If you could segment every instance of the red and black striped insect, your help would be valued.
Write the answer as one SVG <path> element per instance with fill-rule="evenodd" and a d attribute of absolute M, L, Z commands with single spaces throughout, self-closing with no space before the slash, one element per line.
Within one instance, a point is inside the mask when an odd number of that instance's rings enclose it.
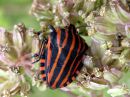
<path fill-rule="evenodd" d="M 64 28 L 65 29 L 60 28 L 56 28 L 56 30 L 53 26 L 49 26 L 49 29 L 51 29 L 51 33 L 49 35 L 47 40 L 42 42 L 42 44 L 40 48 L 39 54 L 35 56 L 39 56 L 40 64 L 41 77 L 43 81 L 46 81 L 47 85 L 53 89 L 58 88 L 64 87 L 71 83 L 76 77 L 81 69 L 83 65 L 81 62 L 83 55 L 88 48 L 87 44 L 85 42 L 78 34 L 74 25 L 70 24 L 69 26 Z"/>

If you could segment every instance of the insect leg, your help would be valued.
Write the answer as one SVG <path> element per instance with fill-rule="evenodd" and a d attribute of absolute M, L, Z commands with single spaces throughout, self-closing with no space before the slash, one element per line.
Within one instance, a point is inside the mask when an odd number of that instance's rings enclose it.
<path fill-rule="evenodd" d="M 45 66 L 45 51 L 41 57 L 40 62 L 40 66 L 41 78 L 44 82 L 46 79 Z"/>
<path fill-rule="evenodd" d="M 34 61 L 31 63 L 34 64 L 39 61 L 39 54 L 37 53 L 32 56 L 32 58 L 34 58 Z"/>
<path fill-rule="evenodd" d="M 33 58 L 35 58 L 35 61 L 31 63 L 33 64 L 39 61 L 41 57 L 43 54 L 46 43 L 47 45 L 48 40 L 46 39 L 45 39 L 41 41 L 40 44 L 40 48 L 39 53 L 34 54 L 32 57 Z"/>

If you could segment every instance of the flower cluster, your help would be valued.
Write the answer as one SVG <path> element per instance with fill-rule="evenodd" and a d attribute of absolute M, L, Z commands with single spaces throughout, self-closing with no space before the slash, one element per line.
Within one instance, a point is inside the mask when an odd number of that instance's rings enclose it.
<path fill-rule="evenodd" d="M 91 38 L 90 56 L 86 56 L 86 57 L 83 61 L 85 65 L 77 79 L 80 84 L 85 88 L 87 88 L 93 90 L 100 90 L 104 88 L 109 88 L 107 92 L 108 93 L 112 96 L 119 96 L 125 94 L 129 94 L 129 90 L 128 87 L 123 85 L 125 82 L 119 84 L 119 81 L 126 75 L 123 73 L 129 72 L 130 68 L 130 42 L 129 43 L 130 37 L 129 39 L 130 31 L 130 16 L 129 7 L 127 6 L 127 2 L 124 3 L 120 1 L 113 1 L 109 2 L 109 5 L 106 5 L 107 8 L 103 16 L 102 15 L 100 16 L 95 17 L 93 21 L 94 21 L 92 28 L 93 28 L 93 33 L 88 34 Z"/>
<path fill-rule="evenodd" d="M 27 29 L 24 24 L 20 23 L 17 25 L 15 25 L 13 31 L 9 32 L 4 29 L 5 28 L 0 28 L 0 37 L 1 35 L 0 44 L 0 80 L 0 96 L 3 97 L 9 97 L 13 96 L 17 94 L 19 94 L 22 96 L 26 96 L 30 90 L 31 86 L 29 82 L 26 81 L 26 76 L 30 77 L 34 74 L 32 68 L 31 55 L 32 49 L 36 48 L 32 45 L 32 34 L 30 34 L 34 31 L 31 29 Z"/>
<path fill-rule="evenodd" d="M 113 97 L 118 96 L 124 95 L 129 96 L 129 90 L 127 86 L 129 84 L 125 84 L 125 80 L 123 80 L 123 76 L 126 76 L 126 73 L 129 73 L 130 67 L 130 5 L 128 0 L 48 0 L 34 0 L 30 11 L 40 22 L 42 29 L 43 33 L 37 38 L 41 40 L 44 36 L 46 37 L 48 32 L 47 28 L 48 24 L 55 26 L 65 26 L 71 23 L 71 24 L 75 24 L 80 36 L 84 38 L 86 42 L 89 46 L 89 49 L 84 56 L 82 60 L 84 66 L 82 69 L 75 82 L 74 82 L 65 88 L 62 88 L 61 90 L 78 95 L 83 96 L 87 95 L 91 97 L 102 97 L 105 93 L 98 91 L 104 90 Z M 34 74 L 34 69 L 31 60 L 31 54 L 38 51 L 38 41 L 36 38 L 32 38 L 32 32 L 36 35 L 34 30 L 27 29 L 24 24 L 17 24 L 12 32 L 8 32 L 4 29 L 0 27 L 0 37 L 1 35 L 0 44 L 0 92 L 1 97 L 9 97 L 18 93 L 22 96 L 26 96 L 26 94 L 30 91 L 31 85 L 26 79 L 26 75 L 30 77 L 32 81 L 32 85 L 36 85 L 40 89 L 44 91 L 46 87 L 45 84 L 41 82 L 38 78 L 38 73 Z"/>
<path fill-rule="evenodd" d="M 95 11 L 100 10 L 101 5 L 105 5 L 107 2 L 107 0 L 54 0 L 56 1 L 49 0 L 51 1 L 45 0 L 34 0 L 32 5 L 30 13 L 34 15 L 37 19 L 38 20 L 39 20 L 42 27 L 45 30 L 48 24 L 50 24 L 54 26 L 65 26 L 71 23 L 71 24 L 75 24 L 76 27 L 78 27 L 78 29 L 80 32 L 81 33 L 87 32 L 87 29 L 84 27 L 79 27 L 82 26 L 89 26 L 88 20 L 89 21 L 86 17 L 92 12 L 95 14 L 99 14 Z"/>
<path fill-rule="evenodd" d="M 122 77 L 124 73 L 124 72 L 128 72 L 130 68 L 130 41 L 129 37 L 130 33 L 130 18 L 129 20 L 130 15 L 129 10 L 130 10 L 128 1 L 126 0 L 56 0 L 55 2 L 49 1 L 34 0 L 32 7 L 31 12 L 38 20 L 40 20 L 41 25 L 44 29 L 49 23 L 55 26 L 63 26 L 71 23 L 76 25 L 77 29 L 78 30 L 80 35 L 84 38 L 90 47 L 90 50 L 88 51 L 88 55 L 85 55 L 83 59 L 84 66 L 81 72 L 77 78 L 77 84 L 71 84 L 67 89 L 72 92 L 72 91 L 76 90 L 76 87 L 81 89 L 98 90 L 102 90 L 106 88 L 109 88 L 108 93 L 113 96 L 117 96 L 129 93 L 129 91 L 127 87 L 123 85 L 121 85 L 125 83 L 119 84 L 118 82 Z M 117 91 L 121 91 L 118 94 Z"/>

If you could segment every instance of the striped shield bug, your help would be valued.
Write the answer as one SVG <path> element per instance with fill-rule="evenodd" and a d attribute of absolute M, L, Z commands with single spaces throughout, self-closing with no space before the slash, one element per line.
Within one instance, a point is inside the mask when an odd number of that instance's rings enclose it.
<path fill-rule="evenodd" d="M 81 69 L 83 65 L 81 61 L 83 56 L 83 55 L 88 48 L 87 44 L 85 42 L 78 34 L 74 25 L 70 24 L 70 25 L 64 28 L 61 28 L 59 27 L 55 29 L 54 27 L 50 25 L 49 28 L 51 31 L 49 35 L 48 34 L 48 39 L 45 41 L 43 41 L 40 47 L 39 54 L 35 54 L 35 58 L 37 56 L 39 57 L 37 61 L 35 62 L 40 61 L 40 65 L 41 79 L 46 82 L 49 87 L 53 89 L 58 88 L 64 87 L 71 83 L 71 82 L 75 80 L 76 77 Z"/>

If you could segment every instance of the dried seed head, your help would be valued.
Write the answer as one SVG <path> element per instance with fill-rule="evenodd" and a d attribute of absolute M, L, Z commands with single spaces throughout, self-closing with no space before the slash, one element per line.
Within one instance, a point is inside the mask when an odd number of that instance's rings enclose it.
<path fill-rule="evenodd" d="M 97 77 L 102 77 L 103 74 L 104 73 L 100 71 L 99 68 L 95 67 L 93 70 L 93 74 Z"/>
<path fill-rule="evenodd" d="M 106 6 L 102 6 L 99 13 L 101 15 L 99 16 L 104 16 L 106 11 Z"/>
<path fill-rule="evenodd" d="M 95 29 L 93 28 L 85 28 L 88 30 L 88 34 L 89 36 L 93 36 L 95 33 Z"/>
<path fill-rule="evenodd" d="M 7 78 L 6 81 L 0 83 L 0 94 L 3 93 L 1 97 L 6 97 L 15 96 L 15 95 L 20 93 L 20 88 L 22 92 L 24 90 L 29 91 L 29 89 L 21 88 L 21 82 L 26 82 L 26 78 L 21 76 L 26 73 L 26 75 L 30 76 L 32 73 L 33 72 L 31 68 L 32 67 L 31 56 L 31 50 L 35 48 L 32 44 L 32 36 L 29 34 L 33 32 L 34 31 L 29 31 L 25 26 L 24 24 L 17 24 L 19 25 L 15 25 L 14 30 L 11 32 L 0 32 L 5 36 L 4 40 L 0 41 L 0 44 L 3 44 L 1 45 L 0 46 L 0 64 L 1 62 L 0 69 L 2 69 L 4 73 L 6 78 Z M 5 54 L 3 57 L 1 53 L 1 52 L 5 52 Z M 7 92 L 3 92 L 4 89 Z M 6 45 L 3 45 L 4 43 Z"/>
<path fill-rule="evenodd" d="M 104 89 L 108 87 L 108 85 L 99 84 L 94 82 L 87 82 L 89 83 L 85 82 L 83 84 L 84 87 L 92 90 L 100 90 Z"/>
<path fill-rule="evenodd" d="M 14 28 L 16 32 L 18 31 L 23 39 L 25 38 L 25 34 L 27 29 L 23 23 L 20 23 L 16 25 L 15 24 Z"/>
<path fill-rule="evenodd" d="M 119 77 L 115 74 L 111 72 L 113 71 L 108 70 L 104 70 L 103 72 L 103 76 L 106 81 L 107 79 L 110 83 L 114 83 L 118 81 L 119 79 Z"/>
<path fill-rule="evenodd" d="M 22 83 L 21 86 L 20 93 L 24 95 L 25 95 L 29 92 L 31 87 L 30 88 L 30 84 L 26 82 L 27 83 Z"/>
<path fill-rule="evenodd" d="M 122 71 L 127 72 L 130 70 L 130 62 L 128 62 L 124 64 L 123 65 L 121 69 Z"/>
<path fill-rule="evenodd" d="M 8 90 L 4 90 L 2 94 L 2 97 L 11 97 L 10 91 Z"/>
<path fill-rule="evenodd" d="M 126 38 L 124 39 L 123 39 L 121 43 L 122 47 L 130 47 L 130 39 Z"/>
<path fill-rule="evenodd" d="M 10 70 L 16 74 L 20 74 L 19 75 L 24 73 L 24 68 L 21 66 L 16 66 L 18 67 L 14 66 L 9 68 L 12 69 Z"/>
<path fill-rule="evenodd" d="M 88 56 L 84 56 L 82 61 L 85 67 L 86 66 L 88 68 L 93 68 L 93 64 L 94 66 L 92 59 L 92 57 Z"/>
<path fill-rule="evenodd" d="M 107 91 L 107 93 L 111 95 L 113 97 L 119 96 L 130 93 L 129 89 L 127 89 L 129 88 L 125 86 L 127 85 L 118 85 L 116 86 L 115 86 Z"/>
<path fill-rule="evenodd" d="M 0 45 L 0 52 L 7 53 L 10 49 L 8 43 L 4 44 L 6 45 Z"/>
<path fill-rule="evenodd" d="M 15 94 L 19 93 L 20 89 L 20 82 L 19 82 L 15 84 L 10 90 L 11 95 L 17 95 Z"/>
<path fill-rule="evenodd" d="M 111 63 L 113 55 L 112 52 L 113 51 L 107 50 L 104 52 L 104 54 L 102 58 L 102 63 L 105 65 L 109 65 L 109 63 Z"/>

